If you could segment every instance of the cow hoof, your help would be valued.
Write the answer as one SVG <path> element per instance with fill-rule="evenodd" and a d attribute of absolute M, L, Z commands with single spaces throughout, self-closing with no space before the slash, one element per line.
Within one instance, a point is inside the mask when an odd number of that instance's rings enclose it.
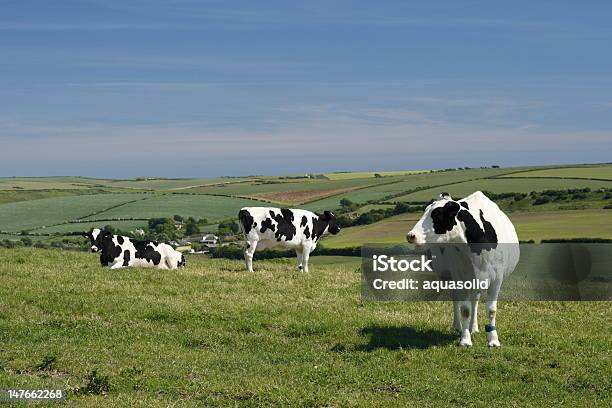
<path fill-rule="evenodd" d="M 472 343 L 471 339 L 462 339 L 459 341 L 459 345 L 462 347 L 468 347 L 472 346 Z"/>
<path fill-rule="evenodd" d="M 475 327 L 471 329 L 471 333 L 479 333 L 479 328 L 477 327 Z"/>
<path fill-rule="evenodd" d="M 489 347 L 500 347 L 501 345 L 499 341 L 500 340 L 491 340 L 493 341 L 489 341 L 488 344 Z"/>

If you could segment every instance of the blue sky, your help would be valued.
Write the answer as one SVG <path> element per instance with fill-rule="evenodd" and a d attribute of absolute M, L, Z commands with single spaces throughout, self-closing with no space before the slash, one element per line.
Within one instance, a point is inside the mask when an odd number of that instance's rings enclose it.
<path fill-rule="evenodd" d="M 600 162 L 612 159 L 612 41 L 611 2 L 539 1 L 535 2 L 447 1 L 443 2 L 263 1 L 45 1 L 4 1 L 0 15 L 0 176 L 27 175 L 79 175 L 113 177 L 148 175 L 176 177 L 258 174 L 290 174 L 322 171 L 423 169 L 462 166 Z"/>

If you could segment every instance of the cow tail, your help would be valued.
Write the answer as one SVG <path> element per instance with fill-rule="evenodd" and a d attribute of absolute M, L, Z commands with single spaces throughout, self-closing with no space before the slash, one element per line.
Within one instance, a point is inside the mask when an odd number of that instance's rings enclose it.
<path fill-rule="evenodd" d="M 239 224 L 240 229 L 243 235 L 246 237 L 246 223 L 248 222 L 247 218 L 248 214 L 247 210 L 241 209 L 238 214 Z"/>

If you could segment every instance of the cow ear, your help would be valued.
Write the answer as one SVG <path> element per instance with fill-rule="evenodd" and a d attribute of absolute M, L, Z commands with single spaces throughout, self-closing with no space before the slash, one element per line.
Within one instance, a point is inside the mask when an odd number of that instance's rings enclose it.
<path fill-rule="evenodd" d="M 453 201 L 448 201 L 450 202 L 446 203 L 444 207 L 447 217 L 452 218 L 450 217 L 455 217 L 459 211 L 461 207 L 457 202 Z"/>
<path fill-rule="evenodd" d="M 332 216 L 331 212 L 327 210 L 325 210 L 324 213 L 324 219 L 326 220 L 330 220 Z"/>
<path fill-rule="evenodd" d="M 86 237 L 84 238 L 89 238 L 89 233 L 87 232 L 81 232 L 81 236 Z"/>

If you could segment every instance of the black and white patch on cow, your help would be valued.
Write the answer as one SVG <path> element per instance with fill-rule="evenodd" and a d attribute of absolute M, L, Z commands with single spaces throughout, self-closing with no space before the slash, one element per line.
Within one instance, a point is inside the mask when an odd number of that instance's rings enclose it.
<path fill-rule="evenodd" d="M 185 256 L 167 244 L 150 241 L 143 241 L 133 240 L 128 237 L 114 235 L 107 231 L 95 228 L 90 231 L 82 234 L 90 240 L 92 252 L 100 252 L 100 263 L 104 266 L 109 266 L 113 269 L 128 267 L 154 267 L 162 269 L 175 269 L 179 267 L 185 266 Z"/>
<path fill-rule="evenodd" d="M 489 346 L 498 347 L 500 344 L 495 324 L 498 294 L 504 278 L 514 271 L 520 256 L 517 234 L 511 221 L 499 208 L 496 204 L 479 191 L 455 202 L 447 193 L 441 194 L 441 198 L 428 206 L 422 217 L 408 233 L 406 237 L 409 242 L 430 252 L 433 256 L 435 268 L 443 278 L 461 279 L 459 275 L 467 275 L 489 280 L 486 307 L 489 323 L 485 326 Z M 472 346 L 471 333 L 478 331 L 477 314 L 479 291 L 469 291 L 463 299 L 454 302 L 454 316 L 453 327 L 461 332 L 460 346 Z M 445 247 L 431 244 L 452 244 Z"/>
<path fill-rule="evenodd" d="M 253 256 L 256 250 L 260 250 L 278 247 L 295 249 L 298 261 L 298 269 L 308 272 L 308 262 L 310 254 L 315 249 L 320 238 L 327 233 L 336 234 L 341 230 L 337 225 L 335 214 L 327 210 L 321 214 L 311 212 L 306 210 L 266 207 L 244 207 L 238 213 L 239 222 L 245 239 L 245 260 L 248 271 L 253 272 L 252 264 Z"/>

